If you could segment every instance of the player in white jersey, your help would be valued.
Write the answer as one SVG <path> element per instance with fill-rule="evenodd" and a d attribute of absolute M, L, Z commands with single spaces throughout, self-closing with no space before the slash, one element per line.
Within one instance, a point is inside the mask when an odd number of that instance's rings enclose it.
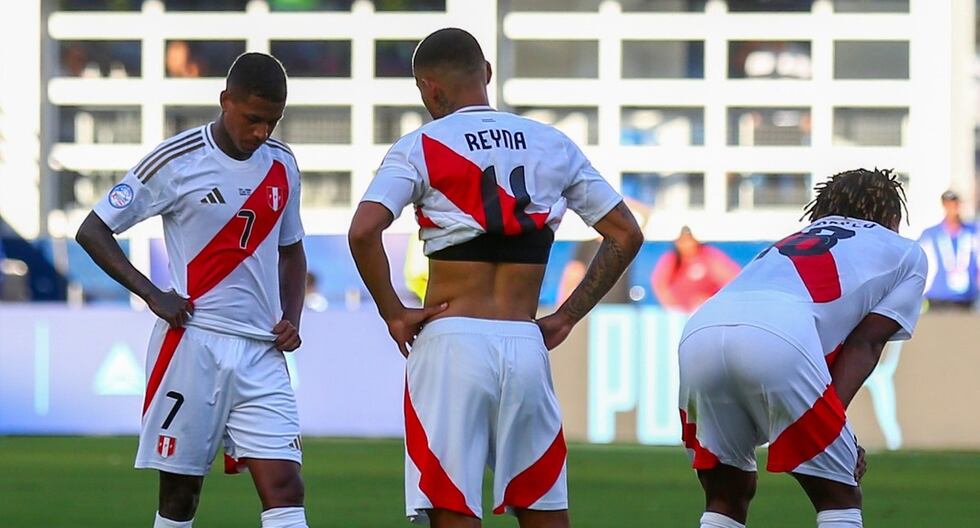
<path fill-rule="evenodd" d="M 918 319 L 926 273 L 925 255 L 916 243 L 897 234 L 905 198 L 899 182 L 889 171 L 860 170 L 839 173 L 817 187 L 817 196 L 807 209 L 812 224 L 771 246 L 693 315 L 684 329 L 680 346 L 680 410 L 684 441 L 706 494 L 706 509 L 700 527 L 743 528 L 756 486 L 755 447 L 769 442 L 768 471 L 791 473 L 800 483 L 817 510 L 818 528 L 849 528 L 862 526 L 860 478 L 864 471 L 863 453 L 845 417 L 845 409 L 875 366 L 887 341 L 909 339 Z"/>
<path fill-rule="evenodd" d="M 227 472 L 249 468 L 263 506 L 263 528 L 305 528 L 304 491 L 300 474 L 301 442 L 296 404 L 282 352 L 295 350 L 300 344 L 299 329 L 306 273 L 300 216 L 300 174 L 289 147 L 269 137 L 284 112 L 287 79 L 280 63 L 269 55 L 248 52 L 238 57 L 229 72 L 218 121 L 174 135 L 141 160 L 95 207 L 78 231 L 77 240 L 103 270 L 144 300 L 159 319 L 149 344 L 142 424 L 136 467 L 158 469 L 160 477 L 159 507 L 154 527 L 191 527 L 203 481 L 218 449 L 224 444 Z M 150 216 L 162 216 L 173 290 L 162 292 L 130 263 L 113 237 Z"/>
<path fill-rule="evenodd" d="M 384 159 L 355 214 L 349 233 L 352 252 L 359 270 L 407 363 L 404 407 L 406 424 L 406 514 L 416 522 L 430 521 L 436 528 L 480 526 L 483 468 L 493 469 L 494 513 L 513 512 L 522 527 L 568 527 L 564 440 L 560 415 L 551 380 L 548 350 L 562 342 L 575 323 L 606 293 L 636 254 L 643 237 L 619 194 L 594 170 L 577 146 L 552 127 L 490 108 L 486 88 L 492 74 L 478 43 L 467 31 L 443 28 L 422 40 L 413 57 L 414 74 L 424 104 L 435 120 L 396 142 Z M 542 279 L 554 233 L 567 205 L 603 236 L 603 242 L 581 284 L 555 313 L 535 321 Z M 423 309 L 407 309 L 395 295 L 380 235 L 408 204 L 413 204 L 431 269 Z"/>

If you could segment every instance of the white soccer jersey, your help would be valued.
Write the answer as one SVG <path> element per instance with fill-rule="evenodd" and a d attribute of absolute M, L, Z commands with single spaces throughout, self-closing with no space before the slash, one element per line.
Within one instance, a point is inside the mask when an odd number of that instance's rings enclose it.
<path fill-rule="evenodd" d="M 301 240 L 304 234 L 300 218 L 300 176 L 294 157 L 286 144 L 270 139 L 244 161 L 236 160 L 223 153 L 216 145 L 209 124 L 183 132 L 165 141 L 136 165 L 94 208 L 94 212 L 117 234 L 152 216 L 161 214 L 173 289 L 192 300 L 196 310 L 187 325 L 234 335 L 272 341 L 271 329 L 282 317 L 279 289 L 278 247 L 293 244 Z"/>
<path fill-rule="evenodd" d="M 513 236 L 557 228 L 567 207 L 572 209 L 591 227 L 623 199 L 601 176 L 574 143 L 554 127 L 512 114 L 497 111 L 488 106 L 470 106 L 431 122 L 401 138 L 389 150 L 362 200 L 381 203 L 397 217 L 407 204 L 414 204 L 426 255 L 469 241 L 485 233 Z"/>
<path fill-rule="evenodd" d="M 764 252 L 694 315 L 685 328 L 685 337 L 706 326 L 748 324 L 762 327 L 793 340 L 796 331 L 817 331 L 824 356 L 834 351 L 867 314 L 876 313 L 892 319 L 902 326 L 893 340 L 909 339 L 918 319 L 927 269 L 925 256 L 918 244 L 874 222 L 837 216 L 831 216 L 818 220 L 802 230 L 778 242 Z"/>

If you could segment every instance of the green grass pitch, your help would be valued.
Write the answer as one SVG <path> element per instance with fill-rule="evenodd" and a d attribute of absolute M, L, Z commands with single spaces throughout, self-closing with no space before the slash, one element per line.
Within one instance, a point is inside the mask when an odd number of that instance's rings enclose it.
<path fill-rule="evenodd" d="M 5 528 L 114 527 L 150 527 L 156 502 L 156 477 L 154 472 L 131 469 L 135 438 L 0 437 L 0 526 Z M 594 446 L 575 444 L 569 450 L 569 484 L 573 527 L 696 527 L 702 507 L 702 494 L 682 449 L 633 446 Z M 410 527 L 403 517 L 402 466 L 403 449 L 400 440 L 308 439 L 304 443 L 308 517 L 311 527 Z M 973 526 L 980 520 L 980 453 L 952 453 L 898 452 L 869 454 L 870 470 L 864 481 L 866 526 L 891 528 Z M 259 504 L 247 475 L 228 476 L 215 472 L 207 479 L 195 526 L 205 528 L 258 527 Z M 814 512 L 791 477 L 762 473 L 749 527 L 815 527 Z M 508 516 L 488 516 L 485 527 L 516 526 L 516 521 Z M 491 510 L 487 499 L 483 511 Z"/>

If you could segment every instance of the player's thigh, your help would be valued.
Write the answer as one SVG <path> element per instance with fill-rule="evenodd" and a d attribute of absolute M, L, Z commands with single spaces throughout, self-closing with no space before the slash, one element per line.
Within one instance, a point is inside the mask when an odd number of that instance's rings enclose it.
<path fill-rule="evenodd" d="M 298 465 L 302 463 L 302 445 L 297 405 L 284 354 L 272 347 L 271 343 L 243 339 L 241 360 L 235 370 L 234 381 L 227 397 L 232 401 L 225 428 L 225 450 L 227 455 L 235 460 L 248 459 L 275 460 L 289 461 Z"/>
<path fill-rule="evenodd" d="M 802 343 L 796 354 L 791 353 L 795 345 L 786 348 L 771 361 L 772 368 L 764 372 L 762 397 L 768 402 L 767 415 L 757 420 L 768 420 L 768 470 L 774 472 L 791 472 L 835 481 L 847 486 L 856 486 L 854 475 L 857 462 L 857 446 L 856 439 L 847 421 L 844 408 L 832 384 L 830 374 L 816 339 L 809 340 L 807 335 L 801 334 L 791 338 L 794 343 Z"/>
<path fill-rule="evenodd" d="M 182 475 L 204 475 L 209 468 L 227 411 L 227 403 L 218 397 L 227 382 L 227 377 L 218 366 L 208 333 L 193 329 L 184 329 L 180 331 L 168 330 L 154 333 L 148 356 L 148 381 L 145 412 L 142 418 L 140 440 L 135 467 L 156 469 Z"/>
<path fill-rule="evenodd" d="M 499 395 L 499 364 L 488 344 L 487 335 L 466 332 L 466 321 L 459 318 L 447 318 L 430 323 L 416 341 L 406 363 L 406 385 L 404 397 L 406 456 L 405 463 L 406 514 L 411 518 L 419 520 L 427 510 L 436 508 L 471 517 L 481 517 L 483 473 L 487 463 L 490 442 L 491 420 L 495 413 Z"/>
<path fill-rule="evenodd" d="M 754 416 L 765 413 L 750 409 L 748 405 L 765 405 L 764 401 L 745 397 L 758 392 L 758 387 L 737 376 L 731 369 L 727 357 L 739 337 L 731 334 L 736 327 L 724 326 L 711 326 L 694 331 L 681 342 L 679 349 L 679 401 L 683 443 L 687 449 L 694 470 L 710 470 L 722 463 L 747 472 L 754 472 L 756 468 L 755 448 L 766 441 Z"/>
<path fill-rule="evenodd" d="M 491 464 L 494 471 L 494 513 L 515 512 L 519 510 L 558 511 L 568 509 L 566 466 L 567 450 L 562 428 L 560 408 L 552 382 L 548 352 L 540 336 L 529 332 L 529 336 L 511 336 L 501 339 L 497 346 L 501 347 L 505 373 L 502 380 L 499 410 L 496 418 L 494 442 Z M 544 518 L 559 517 L 544 514 Z"/>

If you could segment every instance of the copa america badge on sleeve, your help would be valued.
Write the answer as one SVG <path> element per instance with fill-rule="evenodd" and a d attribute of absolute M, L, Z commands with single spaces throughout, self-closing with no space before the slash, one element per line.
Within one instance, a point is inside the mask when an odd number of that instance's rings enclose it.
<path fill-rule="evenodd" d="M 113 187 L 108 194 L 109 203 L 115 208 L 119 209 L 127 207 L 132 202 L 134 195 L 134 191 L 128 184 L 120 183 Z"/>

